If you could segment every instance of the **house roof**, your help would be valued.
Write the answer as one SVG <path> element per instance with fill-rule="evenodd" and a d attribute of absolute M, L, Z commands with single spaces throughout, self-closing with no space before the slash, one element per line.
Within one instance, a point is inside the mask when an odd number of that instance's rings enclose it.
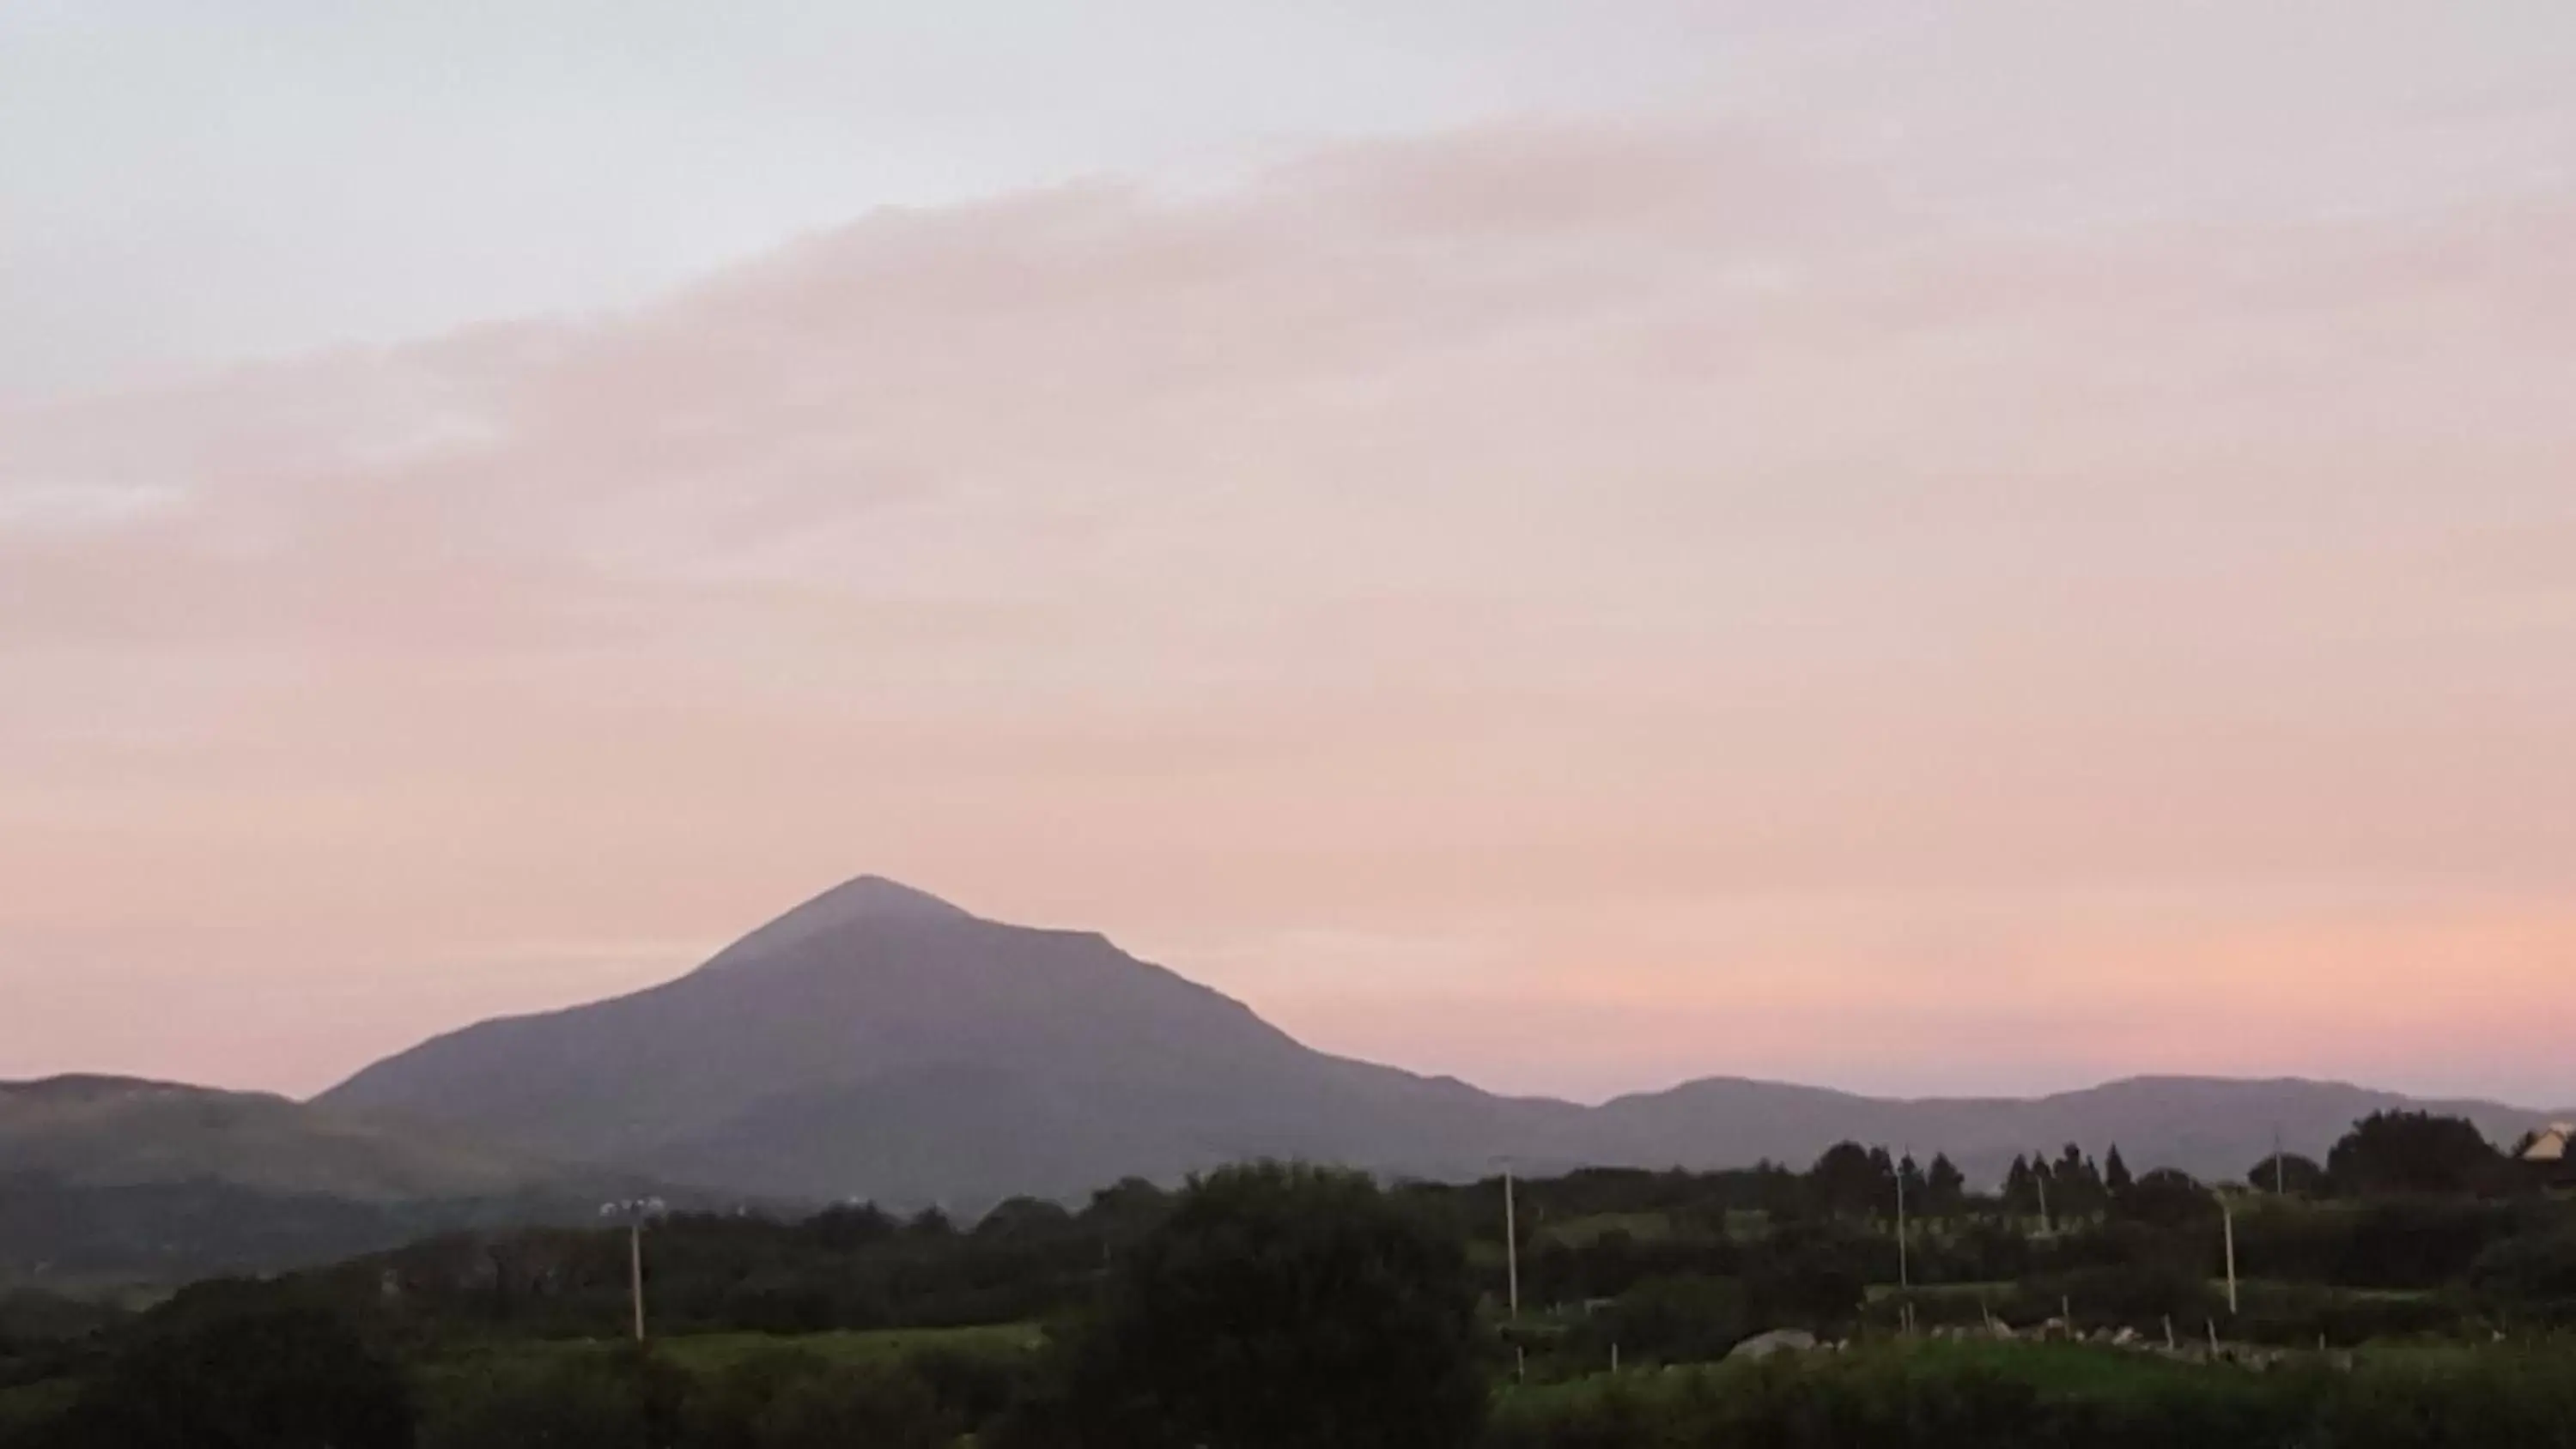
<path fill-rule="evenodd" d="M 2576 1124 L 2555 1123 L 2534 1135 L 2533 1141 L 2520 1154 L 2522 1160 L 2530 1162 L 2554 1163 L 2568 1160 L 2572 1139 L 2576 1139 Z"/>

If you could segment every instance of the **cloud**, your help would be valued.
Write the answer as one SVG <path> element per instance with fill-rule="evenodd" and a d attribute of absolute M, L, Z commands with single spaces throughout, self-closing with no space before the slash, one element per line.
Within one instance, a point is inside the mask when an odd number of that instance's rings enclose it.
<path fill-rule="evenodd" d="M 2320 224 L 2138 224 L 2006 233 L 1899 174 L 1742 128 L 1513 124 L 1317 153 L 1240 189 L 1179 200 L 1100 183 L 860 219 L 630 312 L 481 329 L 0 414 L 0 746 L 25 765 L 0 796 L 0 868 L 31 888 L 0 910 L 0 942 L 87 940 L 91 972 L 164 947 L 210 917 L 252 924 L 196 958 L 209 978 L 254 957 L 394 975 L 454 956 L 460 914 L 497 941 L 703 938 L 748 925 L 821 876 L 884 869 L 1008 913 L 1126 928 L 1148 940 L 1480 942 L 1474 961 L 1406 948 L 1441 983 L 1487 968 L 1501 1003 L 1594 992 L 1607 1041 L 1662 993 L 1753 991 L 1747 971 L 1799 974 L 1801 1011 L 1827 1014 L 1938 947 L 1962 1000 L 2014 1012 L 2020 961 L 2100 961 L 2175 912 L 2224 914 L 2231 941 L 2347 931 L 2361 900 L 2408 900 L 2429 923 L 2512 917 L 2576 883 L 2576 700 L 2563 576 L 2576 212 L 2548 196 Z M 2415 955 L 2226 952 L 2172 940 L 2176 982 L 2249 972 L 2315 1001 Z M 2546 960 L 2502 952 L 2423 1029 L 2466 1064 Z M 299 1083 L 437 1022 L 387 1022 L 302 1049 Z M 2101 1045 L 2048 1058 L 2115 1065 L 2133 1041 L 2061 991 L 2045 1009 Z M 1244 984 L 1293 998 L 1282 956 L 1238 951 Z M 1329 1042 L 1362 1030 L 1319 995 L 1296 1018 Z M 1463 1039 L 1443 1068 L 1501 1065 Z"/>

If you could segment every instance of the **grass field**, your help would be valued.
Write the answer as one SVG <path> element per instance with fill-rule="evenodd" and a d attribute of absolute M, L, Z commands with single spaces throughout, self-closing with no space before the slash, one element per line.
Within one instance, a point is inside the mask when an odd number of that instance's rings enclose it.
<path fill-rule="evenodd" d="M 8 1442 L 12 1431 L 47 1420 L 68 1408 L 79 1392 L 80 1385 L 70 1380 L 56 1380 L 0 1389 L 0 1443 Z"/>
<path fill-rule="evenodd" d="M 806 1354 L 844 1365 L 899 1363 L 932 1351 L 1012 1359 L 1033 1352 L 1043 1343 L 1043 1330 L 1034 1324 L 1015 1323 L 957 1328 L 830 1332 L 804 1335 L 737 1333 L 682 1335 L 652 1340 L 654 1351 L 675 1366 L 698 1376 L 718 1375 L 745 1362 L 777 1353 Z M 589 1340 L 511 1340 L 453 1349 L 417 1364 L 418 1381 L 435 1397 L 448 1386 L 545 1370 L 620 1353 L 628 1347 L 624 1339 Z"/>
<path fill-rule="evenodd" d="M 1816 1369 L 1843 1364 L 1909 1365 L 1922 1370 L 1973 1370 L 1989 1372 L 2027 1385 L 2043 1395 L 2100 1396 L 2206 1380 L 2207 1369 L 2173 1360 L 2085 1345 L 1923 1340 L 1905 1343 L 1881 1342 L 1854 1353 L 1807 1360 Z M 1499 1407 L 1504 1414 L 1577 1415 L 1602 1396 L 1615 1395 L 1647 1408 L 1676 1395 L 1724 1393 L 1743 1375 L 1765 1371 L 1755 1364 L 1729 1363 L 1589 1376 L 1553 1384 L 1504 1388 Z"/>
<path fill-rule="evenodd" d="M 1552 1241 L 1572 1248 L 1588 1245 L 1613 1232 L 1624 1233 L 1637 1241 L 1657 1241 L 1670 1237 L 1672 1230 L 1670 1215 L 1660 1212 L 1603 1214 L 1571 1219 L 1541 1227 L 1536 1236 L 1542 1241 Z"/>
<path fill-rule="evenodd" d="M 1865 1290 L 1866 1301 L 1876 1303 L 1906 1291 L 1917 1300 L 1940 1298 L 1982 1299 L 1999 1303 L 2007 1299 L 2016 1291 L 2017 1285 L 2010 1281 L 1918 1285 L 1909 1290 L 1901 1290 L 1896 1284 L 1876 1283 L 1868 1285 Z"/>

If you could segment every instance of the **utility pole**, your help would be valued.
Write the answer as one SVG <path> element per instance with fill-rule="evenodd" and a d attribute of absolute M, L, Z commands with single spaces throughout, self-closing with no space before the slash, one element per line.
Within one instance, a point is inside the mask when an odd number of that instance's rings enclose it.
<path fill-rule="evenodd" d="M 2285 1197 L 2285 1163 L 2283 1158 L 2282 1137 L 2277 1124 L 2273 1134 L 2275 1177 L 2275 1198 Z"/>
<path fill-rule="evenodd" d="M 1510 1160 L 1502 1160 L 1507 1264 L 1508 1306 L 1510 1319 L 1516 1322 L 1520 1311 L 1520 1296 L 1517 1266 L 1517 1241 L 1513 1175 Z"/>
<path fill-rule="evenodd" d="M 2220 1196 L 2223 1218 L 2228 1303 L 2232 1319 L 2238 1312 L 2239 1302 L 2232 1196 L 2223 1192 Z"/>
<path fill-rule="evenodd" d="M 599 1212 L 603 1218 L 624 1217 L 630 1228 L 630 1282 L 632 1306 L 632 1329 L 635 1340 L 640 1344 L 646 1340 L 646 1325 L 642 1244 L 642 1230 L 648 1218 L 659 1215 L 667 1209 L 661 1198 L 627 1200 L 603 1204 Z"/>
<path fill-rule="evenodd" d="M 630 1223 L 630 1259 L 634 1339 L 640 1345 L 646 1340 L 646 1328 L 643 1286 L 643 1263 L 641 1245 L 642 1222 L 640 1217 Z"/>
<path fill-rule="evenodd" d="M 1900 1292 L 1910 1291 L 1910 1271 L 1908 1255 L 1907 1225 L 1906 1173 L 1911 1161 L 1910 1149 L 1900 1153 L 1896 1173 L 1896 1228 L 1900 1275 Z"/>

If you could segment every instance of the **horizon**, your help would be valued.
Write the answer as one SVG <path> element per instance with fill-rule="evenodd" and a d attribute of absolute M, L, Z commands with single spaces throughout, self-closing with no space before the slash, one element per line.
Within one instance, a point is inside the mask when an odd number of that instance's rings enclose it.
<path fill-rule="evenodd" d="M 1513 1091 L 1451 1073 L 1419 1070 L 1397 1059 L 1377 1062 L 1432 1079 L 1453 1081 L 1498 1096 L 1561 1101 L 1588 1108 L 1636 1097 L 1651 1097 L 1707 1084 L 1738 1084 L 1837 1094 L 1890 1104 L 2034 1102 L 2132 1086 L 2203 1084 L 2339 1088 L 2397 1096 L 2422 1105 L 2478 1101 L 2553 1118 L 2576 1108 L 2472 1094 L 2410 1089 L 2404 1085 L 2324 1076 L 2269 1074 L 2130 1072 L 2085 1081 L 1992 1092 L 1917 1092 L 1867 1090 L 1826 1081 L 1751 1076 L 1714 1070 L 1664 1082 L 1587 1095 Z M 853 876 L 779 913 L 772 922 L 855 887 L 887 888 L 914 903 L 957 912 L 962 918 L 1023 929 L 1101 934 L 1117 947 L 1115 938 L 1075 924 L 1008 921 L 983 914 L 910 883 L 871 872 Z M 70 1070 L 25 1077 L 0 1076 L 0 1087 L 23 1087 L 83 1079 L 185 1089 L 200 1088 L 274 1096 L 290 1102 L 311 1104 L 346 1082 L 341 1078 L 304 1092 L 116 1072 Z M 677 974 L 643 983 L 620 996 L 649 991 L 713 965 L 738 937 Z M 497 1017 L 434 1026 L 422 1039 L 396 1052 L 448 1036 Z M 1176 965 L 1139 956 L 1132 958 L 1201 986 L 1209 986 Z M 549 1006 L 509 1016 L 546 1015 L 599 1001 L 588 1000 Z"/>
<path fill-rule="evenodd" d="M 0 341 L 0 1080 L 95 1072 L 307 1095 L 439 1031 L 646 988 L 704 961 L 834 869 L 867 864 L 1001 921 L 1062 923 L 1228 994 L 1311 1047 L 1507 1092 L 1590 1102 L 1718 1074 L 1898 1097 L 2030 1096 L 2146 1074 L 2305 1079 L 2570 1110 L 2562 995 L 2576 972 L 2576 411 L 2576 13 L 2550 7 L 2174 13 L 2167 7 L 1652 6 L 1611 18 L 1561 0 L 1484 8 L 1016 4 L 977 19 L 886 6 L 635 7 L 610 47 L 576 6 L 215 20 L 169 0 L 0 13 Z"/>

